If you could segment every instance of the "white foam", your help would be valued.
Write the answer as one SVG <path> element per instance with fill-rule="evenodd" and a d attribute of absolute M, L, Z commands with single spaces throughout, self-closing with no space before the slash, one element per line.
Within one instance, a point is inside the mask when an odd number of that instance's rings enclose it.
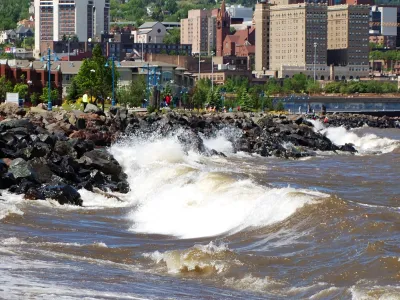
<path fill-rule="evenodd" d="M 6 217 L 11 214 L 24 215 L 23 211 L 21 211 L 19 207 L 23 199 L 22 195 L 16 195 L 9 193 L 10 192 L 0 190 L 0 220 Z"/>
<path fill-rule="evenodd" d="M 164 263 L 166 264 L 168 273 L 174 274 L 184 272 L 218 273 L 225 271 L 228 265 L 234 263 L 223 254 L 230 252 L 228 246 L 224 244 L 217 245 L 211 242 L 206 245 L 196 245 L 191 248 L 183 250 L 177 250 L 167 251 L 163 253 L 156 251 L 152 253 L 146 253 L 142 256 L 152 259 L 156 264 Z"/>
<path fill-rule="evenodd" d="M 400 142 L 392 139 L 379 137 L 374 134 L 366 134 L 359 136 L 356 132 L 352 130 L 348 130 L 343 127 L 325 127 L 321 121 L 315 120 L 309 120 L 314 126 L 314 130 L 326 135 L 333 143 L 339 146 L 349 143 L 353 144 L 356 149 L 360 154 L 377 153 L 387 153 L 391 152 L 395 149 L 400 146 Z"/>
<path fill-rule="evenodd" d="M 232 278 L 228 278 L 224 280 L 224 285 L 231 288 L 242 290 L 248 290 L 254 292 L 271 292 L 272 289 L 279 287 L 283 285 L 282 283 L 269 277 L 259 278 L 261 277 L 256 277 L 250 274 L 246 274 L 243 278 L 239 279 Z"/>
<path fill-rule="evenodd" d="M 128 195 L 129 201 L 137 206 L 127 217 L 133 221 L 132 230 L 136 232 L 171 235 L 183 238 L 191 238 L 220 235 L 226 233 L 233 233 L 247 228 L 264 226 L 284 220 L 305 204 L 325 195 L 304 190 L 302 191 L 291 188 L 269 188 L 258 185 L 250 180 L 237 178 L 231 174 L 233 167 L 227 164 L 225 170 L 213 168 L 210 163 L 210 159 L 191 152 L 187 156 L 175 137 L 156 140 L 139 140 L 131 139 L 122 144 L 114 145 L 110 151 L 123 167 L 129 177 L 130 186 L 132 190 Z"/>

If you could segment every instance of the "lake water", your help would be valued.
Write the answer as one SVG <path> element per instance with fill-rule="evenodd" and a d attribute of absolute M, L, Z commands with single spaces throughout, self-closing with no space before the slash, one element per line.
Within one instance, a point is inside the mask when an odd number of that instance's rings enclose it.
<path fill-rule="evenodd" d="M 314 125 L 337 144 L 353 143 L 360 152 L 355 155 L 344 153 L 319 153 L 314 157 L 298 160 L 287 160 L 233 153 L 229 139 L 236 134 L 235 130 L 223 130 L 215 138 L 204 141 L 208 147 L 224 152 L 228 157 L 205 157 L 195 153 L 185 153 L 175 138 L 127 139 L 109 149 L 127 172 L 132 191 L 127 195 L 118 195 L 121 199 L 109 198 L 81 190 L 84 207 L 61 206 L 51 201 L 23 201 L 21 197 L 3 192 L 0 203 L 0 298 L 7 299 L 279 299 L 283 298 L 304 299 L 400 299 L 400 130 L 364 128 L 348 131 L 343 128 L 324 129 L 320 123 Z"/>

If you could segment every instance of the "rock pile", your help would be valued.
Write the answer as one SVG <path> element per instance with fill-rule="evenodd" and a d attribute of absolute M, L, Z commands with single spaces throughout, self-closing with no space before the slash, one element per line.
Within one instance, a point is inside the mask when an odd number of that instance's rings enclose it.
<path fill-rule="evenodd" d="M 340 113 L 338 114 L 328 115 L 329 121 L 328 126 L 332 126 L 336 127 L 343 126 L 347 128 L 347 129 L 361 127 L 366 125 L 370 127 L 383 128 L 400 128 L 400 117 L 394 117 L 382 116 L 382 117 L 366 115 L 358 114 L 344 114 Z"/>
<path fill-rule="evenodd" d="M 12 192 L 19 194 L 24 194 L 26 199 L 36 200 L 49 198 L 57 200 L 61 204 L 83 205 L 77 189 L 84 188 L 90 190 L 98 188 L 104 191 L 110 190 L 126 193 L 130 190 L 125 175 L 117 161 L 103 147 L 110 145 L 117 137 L 117 132 L 112 132 L 109 126 L 104 125 L 107 117 L 76 112 L 49 113 L 44 111 L 39 113 L 18 116 L 13 110 L 11 115 L 0 110 L 3 119 L 0 123 L 0 189 L 8 189 Z"/>

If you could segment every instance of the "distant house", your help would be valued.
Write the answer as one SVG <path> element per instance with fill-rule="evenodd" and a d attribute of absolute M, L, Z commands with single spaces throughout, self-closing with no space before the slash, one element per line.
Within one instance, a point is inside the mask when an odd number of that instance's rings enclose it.
<path fill-rule="evenodd" d="M 24 39 L 28 37 L 33 37 L 34 35 L 34 33 L 31 28 L 26 28 L 26 27 L 22 25 L 18 27 L 15 32 L 16 34 L 17 39 L 23 40 Z"/>
<path fill-rule="evenodd" d="M 0 33 L 0 43 L 2 44 L 7 43 L 11 43 L 15 42 L 17 36 L 15 31 L 11 29 L 12 30 L 8 30 L 2 31 Z"/>
<path fill-rule="evenodd" d="M 165 26 L 160 22 L 147 22 L 143 24 L 137 29 L 138 30 L 132 31 L 132 33 L 134 37 L 134 42 L 137 43 L 162 43 L 164 38 L 167 33 L 167 30 Z"/>

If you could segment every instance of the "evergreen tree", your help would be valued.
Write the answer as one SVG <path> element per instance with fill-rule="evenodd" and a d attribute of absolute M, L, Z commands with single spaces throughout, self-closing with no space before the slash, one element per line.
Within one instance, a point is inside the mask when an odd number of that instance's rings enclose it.
<path fill-rule="evenodd" d="M 252 100 L 250 96 L 247 92 L 243 92 L 241 96 L 241 104 L 242 102 L 241 109 L 243 111 L 248 112 L 252 111 L 253 107 L 253 105 Z"/>

